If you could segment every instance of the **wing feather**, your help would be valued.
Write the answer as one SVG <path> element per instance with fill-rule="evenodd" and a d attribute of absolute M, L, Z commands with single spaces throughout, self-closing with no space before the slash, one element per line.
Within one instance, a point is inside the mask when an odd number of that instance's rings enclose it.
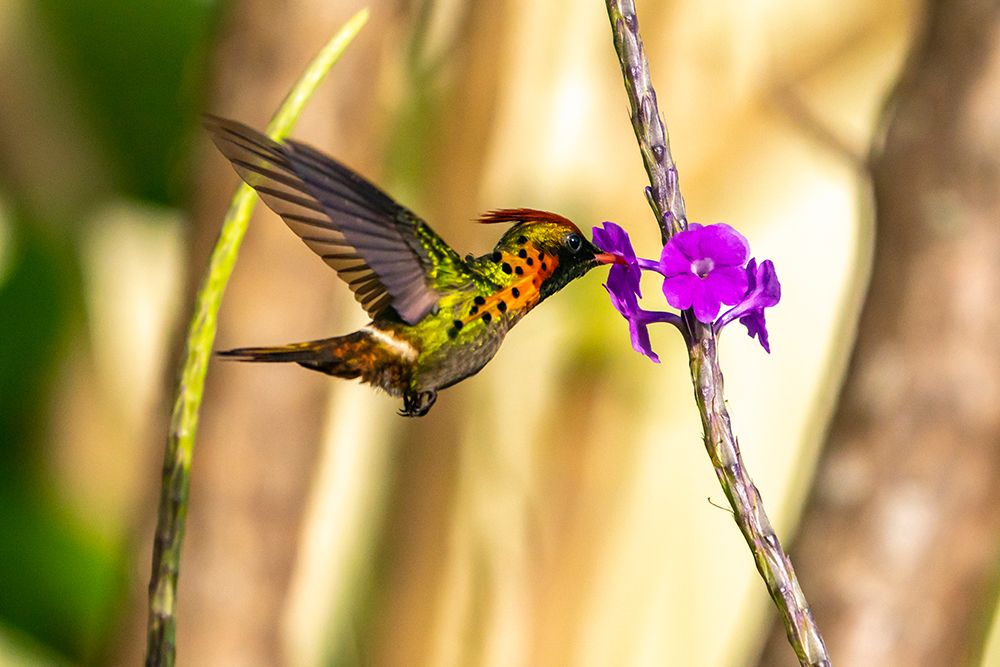
<path fill-rule="evenodd" d="M 441 295 L 430 284 L 436 266 L 445 263 L 460 267 L 463 260 L 421 220 L 372 184 L 346 167 L 306 145 L 291 140 L 279 143 L 240 123 L 208 115 L 204 121 L 217 147 L 228 158 L 239 175 L 260 194 L 265 203 L 283 218 L 287 225 L 348 284 L 358 301 L 372 317 L 384 316 L 391 309 L 408 323 L 416 323 L 435 307 Z"/>

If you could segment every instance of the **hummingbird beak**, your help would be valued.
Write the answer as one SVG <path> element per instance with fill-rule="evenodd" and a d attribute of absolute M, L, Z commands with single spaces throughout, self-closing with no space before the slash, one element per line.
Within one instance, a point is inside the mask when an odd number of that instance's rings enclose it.
<path fill-rule="evenodd" d="M 594 259 L 600 264 L 626 264 L 624 258 L 619 255 L 608 253 L 601 253 L 595 255 Z"/>

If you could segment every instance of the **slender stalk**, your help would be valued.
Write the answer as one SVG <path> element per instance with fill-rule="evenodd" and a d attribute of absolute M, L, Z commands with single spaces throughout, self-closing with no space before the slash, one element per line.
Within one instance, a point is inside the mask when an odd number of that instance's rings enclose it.
<path fill-rule="evenodd" d="M 784 551 L 767 515 L 759 492 L 746 470 L 725 404 L 722 373 L 718 363 L 715 335 L 710 325 L 705 325 L 690 317 L 685 320 L 694 324 L 693 341 L 689 349 L 691 374 L 695 390 L 695 396 L 704 429 L 705 445 L 718 478 L 733 511 L 734 518 L 753 554 L 756 566 L 781 616 L 790 643 L 802 665 L 827 666 L 831 664 L 822 638 L 788 556 Z"/>
<path fill-rule="evenodd" d="M 831 664 L 823 641 L 788 556 L 783 550 L 765 511 L 761 497 L 744 466 L 725 403 L 722 373 L 718 363 L 716 337 L 711 326 L 698 322 L 690 310 L 683 314 L 683 328 L 689 349 L 690 367 L 696 401 L 704 429 L 705 445 L 721 486 L 728 499 L 736 521 L 754 557 L 756 566 L 782 618 L 789 641 L 801 664 L 819 667 Z M 656 215 L 664 242 L 687 226 L 684 205 L 665 127 L 660 116 L 641 39 L 633 0 L 605 0 L 632 113 L 632 122 L 651 184 L 646 194 Z"/>
<path fill-rule="evenodd" d="M 206 373 L 217 328 L 217 317 L 223 294 L 234 267 L 238 252 L 257 198 L 250 187 L 243 183 L 233 197 L 211 256 L 207 274 L 197 294 L 195 308 L 189 327 L 177 394 L 174 402 L 163 467 L 161 496 L 154 544 L 149 595 L 146 665 L 150 667 L 171 667 L 175 661 L 176 593 L 187 508 L 191 465 Z M 330 69 L 367 21 L 368 9 L 362 9 L 350 19 L 314 59 L 286 98 L 268 126 L 267 133 L 276 141 L 288 136 L 307 102 Z"/>
<path fill-rule="evenodd" d="M 607 0 L 606 4 L 612 27 L 615 48 L 621 67 L 630 107 L 633 128 L 651 185 L 646 191 L 647 199 L 657 219 L 664 244 L 671 236 L 687 228 L 685 204 L 679 187 L 678 174 L 670 149 L 668 133 L 659 111 L 655 92 L 652 85 L 648 63 L 640 34 L 633 0 Z"/>

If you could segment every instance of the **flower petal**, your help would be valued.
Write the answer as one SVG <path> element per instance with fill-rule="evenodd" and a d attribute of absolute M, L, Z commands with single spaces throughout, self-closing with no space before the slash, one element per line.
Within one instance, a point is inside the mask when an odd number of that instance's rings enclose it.
<path fill-rule="evenodd" d="M 594 244 L 606 252 L 622 256 L 629 263 L 635 263 L 636 256 L 627 233 L 622 227 L 613 222 L 605 221 L 602 227 L 593 227 L 592 234 Z"/>
<path fill-rule="evenodd" d="M 704 284 L 709 285 L 721 303 L 732 305 L 740 302 L 747 292 L 748 286 L 748 275 L 746 270 L 741 267 L 729 266 L 715 267 L 703 281 Z"/>
<path fill-rule="evenodd" d="M 759 292 L 759 299 L 762 307 L 768 307 L 776 305 L 779 302 L 781 294 L 781 287 L 776 274 L 772 260 L 765 260 L 755 272 L 756 281 Z"/>
<path fill-rule="evenodd" d="M 721 302 L 714 284 L 707 280 L 702 280 L 700 285 L 694 294 L 693 307 L 696 318 L 703 323 L 710 323 L 714 321 L 718 313 L 721 306 Z"/>
<path fill-rule="evenodd" d="M 677 234 L 670 238 L 661 255 L 661 264 L 668 257 L 667 252 L 667 248 L 673 248 L 669 256 L 675 261 L 680 261 L 681 257 L 687 265 L 703 256 L 700 249 L 700 238 L 703 228 L 699 225 L 691 224 L 688 229 Z"/>
<path fill-rule="evenodd" d="M 613 306 L 621 315 L 627 319 L 632 318 L 639 310 L 636 295 L 626 286 L 623 290 L 620 285 L 613 284 L 609 275 L 609 282 L 603 286 L 608 292 Z"/>
<path fill-rule="evenodd" d="M 634 293 L 627 289 L 621 292 L 606 284 L 605 288 L 608 292 L 613 305 L 628 322 L 631 342 L 633 349 L 649 358 L 656 363 L 660 363 L 659 357 L 651 348 L 648 330 L 648 324 L 655 321 L 670 321 L 671 315 L 666 313 L 649 313 L 640 309 Z"/>
<path fill-rule="evenodd" d="M 641 296 L 641 291 L 639 278 L 641 274 L 636 266 L 634 271 L 628 267 L 620 265 L 613 265 L 609 272 L 607 284 L 609 289 L 623 299 L 630 299 L 630 303 L 636 303 L 637 297 Z"/>
<path fill-rule="evenodd" d="M 634 350 L 646 356 L 655 363 L 660 363 L 659 357 L 652 349 L 647 324 L 630 318 L 629 325 L 631 343 Z"/>
<path fill-rule="evenodd" d="M 700 256 L 712 259 L 716 266 L 738 266 L 742 268 L 746 262 L 749 255 L 749 244 L 746 238 L 729 225 L 722 223 L 707 226 L 701 229 L 698 236 Z"/>
<path fill-rule="evenodd" d="M 698 291 L 700 279 L 696 276 L 690 273 L 669 276 L 665 278 L 662 289 L 667 302 L 672 306 L 681 310 L 684 310 L 691 307 L 694 301 L 696 292 Z"/>
<path fill-rule="evenodd" d="M 608 283 L 613 290 L 622 294 L 629 292 L 637 297 L 641 296 L 640 279 L 641 274 L 636 266 L 634 272 L 630 267 L 615 264 L 610 269 L 608 279 Z"/>
<path fill-rule="evenodd" d="M 609 277 L 609 283 L 617 290 L 631 289 L 637 295 L 641 294 L 639 285 L 641 276 L 641 270 L 629 237 L 626 231 L 615 223 L 606 220 L 601 227 L 593 227 L 592 234 L 595 245 L 605 251 L 619 256 L 624 260 L 623 264 L 616 263 L 611 266 Z"/>
<path fill-rule="evenodd" d="M 738 304 L 724 313 L 714 324 L 714 328 L 717 333 L 727 324 L 737 318 L 747 328 L 749 337 L 756 337 L 766 352 L 770 352 L 764 309 L 777 304 L 780 299 L 780 284 L 777 278 L 773 263 L 767 259 L 758 266 L 755 257 L 748 262 L 746 269 L 748 285 L 746 294 Z"/>
<path fill-rule="evenodd" d="M 676 240 L 684 234 L 688 234 L 691 232 L 683 232 L 672 237 L 664 247 L 661 253 L 659 264 L 661 273 L 666 276 L 691 273 L 691 263 L 695 259 L 686 255 L 681 244 Z"/>
<path fill-rule="evenodd" d="M 740 318 L 740 323 L 747 327 L 748 336 L 752 338 L 756 336 L 760 343 L 767 353 L 770 353 L 768 334 L 763 310 L 758 310 Z"/>

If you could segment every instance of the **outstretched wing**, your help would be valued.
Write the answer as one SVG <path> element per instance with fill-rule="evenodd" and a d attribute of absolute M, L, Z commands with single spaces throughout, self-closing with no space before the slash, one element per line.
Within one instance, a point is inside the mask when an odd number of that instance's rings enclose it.
<path fill-rule="evenodd" d="M 238 173 L 310 248 L 324 259 L 351 288 L 357 300 L 373 318 L 385 314 L 390 307 L 406 322 L 414 324 L 432 310 L 441 295 L 429 284 L 437 266 L 444 264 L 458 265 L 460 258 L 426 223 L 367 181 L 343 165 L 307 146 L 293 141 L 278 143 L 261 133 L 235 121 L 207 116 L 205 124 L 218 148 L 231 162 Z"/>

